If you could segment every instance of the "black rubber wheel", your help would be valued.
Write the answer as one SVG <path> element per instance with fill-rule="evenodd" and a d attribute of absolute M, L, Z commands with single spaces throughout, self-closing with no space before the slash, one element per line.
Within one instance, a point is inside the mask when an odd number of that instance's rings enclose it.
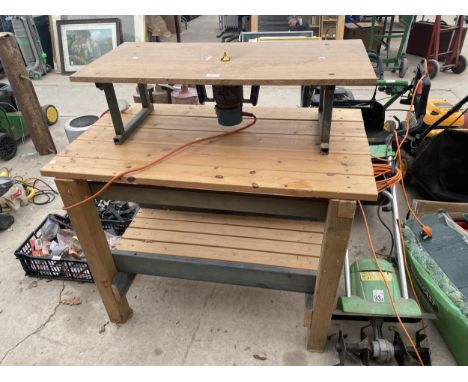
<path fill-rule="evenodd" d="M 400 66 L 398 74 L 399 74 L 399 78 L 404 78 L 405 75 L 408 69 L 408 61 L 406 57 L 403 57 L 401 61 L 401 66 Z"/>
<path fill-rule="evenodd" d="M 438 61 L 433 59 L 429 59 L 427 63 L 429 77 L 432 79 L 435 78 L 440 70 L 440 65 Z"/>
<path fill-rule="evenodd" d="M 411 170 L 414 160 L 414 158 L 404 150 L 401 150 L 401 157 L 400 170 L 402 171 L 402 175 L 404 180 L 406 184 L 410 183 L 412 179 Z"/>
<path fill-rule="evenodd" d="M 8 135 L 4 134 L 0 134 L 0 159 L 7 161 L 15 157 L 17 150 L 17 143 L 13 138 Z"/>
<path fill-rule="evenodd" d="M 467 60 L 463 55 L 459 55 L 459 60 L 458 65 L 452 67 L 452 72 L 456 74 L 459 74 L 465 71 L 467 64 Z"/>
<path fill-rule="evenodd" d="M 14 222 L 14 218 L 12 215 L 5 213 L 0 213 L 0 231 L 8 229 Z"/>

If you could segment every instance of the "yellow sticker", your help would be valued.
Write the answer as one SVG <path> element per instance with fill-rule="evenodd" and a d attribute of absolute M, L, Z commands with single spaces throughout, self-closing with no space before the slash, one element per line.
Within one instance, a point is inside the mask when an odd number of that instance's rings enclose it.
<path fill-rule="evenodd" d="M 373 271 L 375 272 L 361 272 L 360 275 L 361 281 L 383 281 L 381 274 L 377 271 Z M 392 281 L 392 273 L 388 272 L 383 272 L 385 276 L 385 280 L 388 282 Z"/>

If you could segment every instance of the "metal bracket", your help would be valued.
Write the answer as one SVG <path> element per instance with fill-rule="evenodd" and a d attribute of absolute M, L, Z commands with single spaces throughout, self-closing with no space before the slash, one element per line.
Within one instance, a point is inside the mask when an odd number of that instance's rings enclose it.
<path fill-rule="evenodd" d="M 320 95 L 319 114 L 320 136 L 320 148 L 322 154 L 328 154 L 329 150 L 329 146 L 331 125 L 332 120 L 333 100 L 334 96 L 335 86 L 330 86 L 321 86 Z"/>
<path fill-rule="evenodd" d="M 285 268 L 281 267 L 243 263 L 176 256 L 170 256 L 159 254 L 127 251 L 114 249 L 112 253 L 119 274 L 142 274 L 183 279 L 240 285 L 295 292 L 313 293 L 316 279 L 316 272 L 312 270 Z"/>
<path fill-rule="evenodd" d="M 112 121 L 116 135 L 113 139 L 115 144 L 122 144 L 131 134 L 135 129 L 154 109 L 153 105 L 150 101 L 150 99 L 146 84 L 140 83 L 137 84 L 139 94 L 141 100 L 142 108 L 124 127 L 113 84 L 111 83 L 96 83 L 97 88 L 104 91 Z"/>
<path fill-rule="evenodd" d="M 117 272 L 112 282 L 112 289 L 114 290 L 114 294 L 120 299 L 125 296 L 129 289 L 135 277 L 135 274 L 131 273 L 119 272 Z"/>

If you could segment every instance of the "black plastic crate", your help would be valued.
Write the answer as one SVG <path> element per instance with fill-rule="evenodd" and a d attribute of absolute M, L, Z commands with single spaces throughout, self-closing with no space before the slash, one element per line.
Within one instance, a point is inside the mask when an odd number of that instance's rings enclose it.
<path fill-rule="evenodd" d="M 49 258 L 44 258 L 32 256 L 32 249 L 30 243 L 30 239 L 36 239 L 41 237 L 41 229 L 47 221 L 48 217 L 46 217 L 35 231 L 34 230 L 31 234 L 15 252 L 15 256 L 21 263 L 26 275 L 32 277 L 66 280 L 71 280 L 83 282 L 93 282 L 93 278 L 89 269 L 88 264 L 85 260 L 67 259 L 53 260 Z M 121 236 L 132 220 L 123 222 L 107 221 L 101 221 L 103 229 L 113 231 L 119 236 Z M 71 222 L 67 215 L 63 216 L 56 214 L 51 214 L 59 224 L 60 228 L 70 228 Z"/>

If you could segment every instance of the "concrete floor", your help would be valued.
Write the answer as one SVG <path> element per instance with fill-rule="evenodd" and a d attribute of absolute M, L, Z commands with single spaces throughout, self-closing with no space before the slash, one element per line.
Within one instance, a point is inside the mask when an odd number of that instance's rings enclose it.
<path fill-rule="evenodd" d="M 62 202 L 59 198 L 47 206 L 27 206 L 14 213 L 16 223 L 7 231 L 0 232 L 0 361 L 0 365 L 332 365 L 337 362 L 333 338 L 322 354 L 306 352 L 306 330 L 303 326 L 304 298 L 301 294 L 208 283 L 144 276 L 137 276 L 128 294 L 129 302 L 134 311 L 133 317 L 124 325 L 109 323 L 95 285 L 27 278 L 13 252 L 50 212 L 61 213 Z M 34 83 L 41 104 L 54 104 L 60 112 L 60 120 L 51 130 L 58 150 L 63 150 L 67 144 L 63 128 L 64 122 L 71 117 L 88 113 L 99 114 L 106 109 L 104 97 L 93 85 L 70 83 L 66 75 L 49 74 L 42 80 Z M 16 158 L 0 165 L 10 167 L 13 175 L 40 176 L 39 170 L 54 156 L 38 156 L 29 139 L 20 146 Z M 468 72 L 458 76 L 449 72 L 440 74 L 433 82 L 430 98 L 446 98 L 454 102 L 466 94 Z M 183 41 L 215 41 L 218 25 L 217 16 L 203 16 L 192 21 L 182 35 Z M 295 87 L 266 87 L 261 89 L 259 105 L 299 105 L 299 89 Z M 429 333 L 433 365 L 455 365 L 454 360 L 437 331 L 430 324 Z M 349 247 L 351 256 L 369 256 L 366 237 L 359 213 L 356 218 Z M 390 239 L 375 216 L 375 207 L 366 207 L 378 251 L 386 252 Z M 340 328 L 352 337 L 359 336 L 359 324 L 343 322 L 333 323 L 329 334 L 336 334 Z M 132 101 L 134 86 L 118 86 L 118 96 Z M 80 296 L 82 305 L 69 306 L 59 303 L 66 296 Z M 355 96 L 367 98 L 372 94 L 373 88 L 355 88 Z M 410 69 L 414 68 L 418 57 L 409 57 Z M 396 78 L 394 74 L 387 72 L 386 79 Z M 266 356 L 264 361 L 256 359 L 254 355 Z M 413 70 L 409 70 L 405 78 L 411 79 Z M 416 326 L 409 325 L 412 332 Z M 405 108 L 397 104 L 394 108 Z M 396 115 L 405 115 L 396 111 Z"/>

